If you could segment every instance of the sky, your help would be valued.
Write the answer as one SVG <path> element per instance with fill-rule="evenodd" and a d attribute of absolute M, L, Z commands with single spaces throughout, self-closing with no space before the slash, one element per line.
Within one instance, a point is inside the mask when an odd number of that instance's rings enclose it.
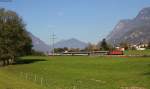
<path fill-rule="evenodd" d="M 45 43 L 49 44 L 50 42 L 51 35 L 54 33 L 56 36 L 56 42 L 62 40 L 73 38 L 75 38 L 85 42 L 89 42 L 96 43 L 107 36 L 113 29 L 118 22 L 122 19 L 131 19 L 135 17 L 141 9 L 146 7 L 150 7 L 150 0 L 0 0 L 0 7 L 12 10 L 18 13 L 20 17 L 22 17 L 26 25 L 27 30 L 45 42 Z"/>

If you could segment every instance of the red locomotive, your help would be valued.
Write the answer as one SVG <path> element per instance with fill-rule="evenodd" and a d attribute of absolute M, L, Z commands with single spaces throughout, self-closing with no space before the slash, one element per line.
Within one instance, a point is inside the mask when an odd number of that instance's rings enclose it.
<path fill-rule="evenodd" d="M 115 50 L 111 51 L 110 52 L 109 50 L 108 55 L 123 55 L 124 54 L 123 51 Z"/>

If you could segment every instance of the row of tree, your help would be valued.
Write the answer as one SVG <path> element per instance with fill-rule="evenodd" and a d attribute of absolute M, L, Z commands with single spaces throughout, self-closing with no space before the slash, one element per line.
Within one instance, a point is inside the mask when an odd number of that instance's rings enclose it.
<path fill-rule="evenodd" d="M 66 48 L 68 47 L 60 48 L 55 48 L 54 51 L 56 53 L 61 53 L 66 51 L 69 52 L 87 52 L 98 51 L 102 51 L 115 50 L 115 47 L 120 47 L 125 49 L 126 50 L 134 50 L 134 49 L 129 43 L 124 41 L 125 42 L 120 42 L 119 44 L 115 44 L 111 45 L 112 44 L 107 43 L 106 39 L 104 39 L 97 44 L 93 44 L 89 43 L 87 47 L 85 49 L 73 48 Z M 150 42 L 147 44 L 149 45 L 144 48 L 150 49 Z"/>
<path fill-rule="evenodd" d="M 111 45 L 107 43 L 106 39 L 102 39 L 102 41 L 101 41 L 97 44 L 96 45 L 94 44 L 89 43 L 87 47 L 84 49 L 87 51 L 106 51 L 112 49 L 112 46 Z"/>
<path fill-rule="evenodd" d="M 56 53 L 61 53 L 66 51 L 69 52 L 87 52 L 98 51 L 102 50 L 100 51 L 104 51 L 112 49 L 112 46 L 107 43 L 105 39 L 104 39 L 96 45 L 94 44 L 89 43 L 87 47 L 83 49 L 75 48 L 66 48 L 68 47 L 60 48 L 55 48 L 54 51 Z"/>
<path fill-rule="evenodd" d="M 16 57 L 24 55 L 27 55 L 31 53 L 32 43 L 32 42 L 29 36 L 28 37 L 28 33 L 25 28 L 25 23 L 24 25 L 22 18 L 21 20 L 21 16 L 20 18 L 17 13 L 9 10 L 7 10 L 3 8 L 1 8 L 0 11 L 0 64 L 5 65 L 11 64 L 15 61 Z"/>

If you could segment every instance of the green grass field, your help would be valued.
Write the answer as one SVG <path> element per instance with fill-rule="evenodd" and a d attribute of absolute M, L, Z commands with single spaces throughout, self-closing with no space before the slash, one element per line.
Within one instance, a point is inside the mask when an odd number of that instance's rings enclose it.
<path fill-rule="evenodd" d="M 0 89 L 150 89 L 150 58 L 148 57 L 143 58 L 143 57 L 136 58 L 134 57 L 129 58 L 127 57 L 103 57 L 81 56 L 72 56 L 48 57 L 35 57 L 31 56 L 29 57 L 24 57 L 20 59 L 23 59 L 19 61 L 17 65 L 11 65 L 7 67 L 1 68 L 0 69 Z"/>
<path fill-rule="evenodd" d="M 144 51 L 140 50 L 142 51 L 138 50 L 127 50 L 126 52 L 125 50 L 125 55 L 150 55 L 150 50 L 142 50 Z"/>

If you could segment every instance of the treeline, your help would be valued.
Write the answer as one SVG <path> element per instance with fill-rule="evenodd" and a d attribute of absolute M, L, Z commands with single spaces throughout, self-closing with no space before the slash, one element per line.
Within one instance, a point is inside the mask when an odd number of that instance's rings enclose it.
<path fill-rule="evenodd" d="M 116 47 L 124 48 L 124 50 L 137 50 L 133 47 L 134 46 L 129 43 L 125 41 L 123 41 L 117 44 L 111 44 L 106 41 L 106 39 L 102 39 L 102 41 L 100 41 L 100 42 L 96 44 L 88 43 L 88 46 L 83 49 L 75 48 L 66 48 L 68 47 L 60 48 L 55 48 L 54 51 L 56 53 L 71 52 L 86 52 L 101 51 L 105 51 L 116 50 Z M 148 46 L 146 46 L 143 48 L 150 49 L 150 41 L 147 45 Z M 143 44 L 142 42 L 141 44 Z"/>
<path fill-rule="evenodd" d="M 25 25 L 21 17 L 19 17 L 17 13 L 13 11 L 4 9 L 5 8 L 1 8 L 0 11 L 0 65 L 5 65 L 3 66 L 11 64 L 15 62 L 16 58 L 17 57 L 25 55 L 27 55 L 31 54 L 32 44 L 32 42 L 29 36 L 28 37 L 28 32 L 26 30 Z"/>
<path fill-rule="evenodd" d="M 66 48 L 68 47 L 60 48 L 55 48 L 54 51 L 56 53 L 71 52 L 86 52 L 99 51 L 104 51 L 111 50 L 114 48 L 109 44 L 107 43 L 106 39 L 104 39 L 97 44 L 88 43 L 88 46 L 83 49 L 77 48 Z"/>

